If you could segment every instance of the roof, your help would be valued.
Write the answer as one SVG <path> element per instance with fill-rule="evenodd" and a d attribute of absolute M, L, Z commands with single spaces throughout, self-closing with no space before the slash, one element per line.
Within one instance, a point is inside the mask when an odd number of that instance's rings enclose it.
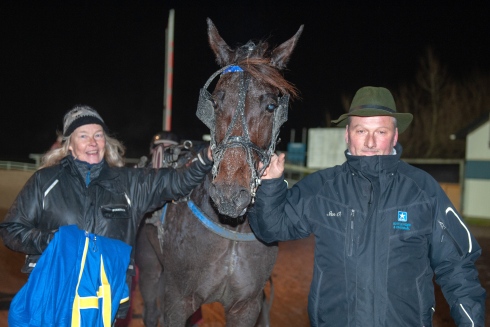
<path fill-rule="evenodd" d="M 467 135 L 469 134 L 485 123 L 490 120 L 490 110 L 489 110 L 473 121 L 465 127 L 461 129 L 455 133 L 450 135 L 450 139 L 452 140 L 461 139 L 466 139 Z"/>

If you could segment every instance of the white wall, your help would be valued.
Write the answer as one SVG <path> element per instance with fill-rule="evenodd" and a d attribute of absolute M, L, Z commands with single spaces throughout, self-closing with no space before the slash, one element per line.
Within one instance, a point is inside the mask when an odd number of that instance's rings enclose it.
<path fill-rule="evenodd" d="M 490 219 L 490 179 L 465 178 L 464 184 L 463 203 L 463 213 L 466 217 L 479 218 L 485 218 Z M 469 134 L 466 139 L 466 161 L 490 161 L 490 124 L 488 121 Z"/>
<path fill-rule="evenodd" d="M 467 136 L 466 143 L 466 160 L 490 160 L 490 123 L 487 122 L 472 132 Z"/>
<path fill-rule="evenodd" d="M 490 219 L 490 180 L 467 179 L 465 180 L 464 195 L 464 202 L 463 213 L 465 217 L 478 218 L 485 218 Z"/>
<path fill-rule="evenodd" d="M 346 160 L 344 153 L 347 147 L 344 138 L 345 132 L 345 128 L 333 127 L 335 128 L 309 128 L 308 133 L 307 160 L 307 168 L 326 168 L 341 164 Z"/>

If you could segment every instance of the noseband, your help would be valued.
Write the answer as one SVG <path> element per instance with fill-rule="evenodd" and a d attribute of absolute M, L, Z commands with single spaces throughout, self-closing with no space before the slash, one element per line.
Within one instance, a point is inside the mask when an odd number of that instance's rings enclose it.
<path fill-rule="evenodd" d="M 212 169 L 213 179 L 217 176 L 220 164 L 227 149 L 240 147 L 244 149 L 247 157 L 246 160 L 251 172 L 250 190 L 253 203 L 257 188 L 260 184 L 260 179 L 270 162 L 270 159 L 275 150 L 279 133 L 279 129 L 287 119 L 288 111 L 289 95 L 286 94 L 278 99 L 278 106 L 274 112 L 271 141 L 267 149 L 263 149 L 251 141 L 245 115 L 245 101 L 251 77 L 240 66 L 234 65 L 228 65 L 215 72 L 206 82 L 200 93 L 196 115 L 210 130 L 211 138 L 210 142 L 214 164 Z M 239 96 L 237 107 L 223 139 L 220 143 L 216 143 L 215 129 L 216 120 L 215 116 L 212 95 L 206 90 L 211 83 L 219 74 L 223 75 L 227 73 L 236 73 L 240 74 Z M 241 124 L 243 133 L 239 136 L 231 135 L 236 123 Z M 252 153 L 255 152 L 263 165 L 260 170 Z"/>

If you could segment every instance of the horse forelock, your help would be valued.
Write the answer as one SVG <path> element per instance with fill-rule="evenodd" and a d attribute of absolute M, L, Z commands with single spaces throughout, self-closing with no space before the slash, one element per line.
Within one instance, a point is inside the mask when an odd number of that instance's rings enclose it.
<path fill-rule="evenodd" d="M 235 61 L 237 65 L 250 74 L 253 78 L 276 88 L 283 94 L 289 94 L 291 98 L 299 98 L 299 92 L 295 85 L 286 80 L 280 70 L 272 64 L 270 55 L 271 53 L 268 49 L 268 45 L 266 41 L 261 41 L 256 45 L 250 41 L 248 43 L 240 47 L 236 51 L 236 56 Z"/>
<path fill-rule="evenodd" d="M 297 98 L 299 94 L 298 90 L 293 84 L 286 80 L 280 71 L 275 67 L 271 63 L 270 58 L 246 58 L 238 62 L 238 66 L 248 73 L 255 79 L 279 89 L 282 94 L 289 94 L 291 98 Z"/>

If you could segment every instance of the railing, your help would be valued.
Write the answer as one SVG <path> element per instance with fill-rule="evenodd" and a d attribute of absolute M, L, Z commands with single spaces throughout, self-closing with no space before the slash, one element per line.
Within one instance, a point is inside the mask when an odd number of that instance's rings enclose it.
<path fill-rule="evenodd" d="M 35 161 L 35 163 L 14 162 L 12 161 L 0 161 L 0 169 L 9 170 L 16 170 L 33 171 L 38 169 L 40 165 L 43 154 L 29 154 L 29 158 Z M 133 166 L 141 160 L 138 158 L 123 158 L 127 166 Z"/>
<path fill-rule="evenodd" d="M 26 163 L 7 161 L 0 161 L 0 169 L 11 170 L 15 170 L 32 171 L 37 169 L 39 167 L 35 164 L 31 163 Z"/>

